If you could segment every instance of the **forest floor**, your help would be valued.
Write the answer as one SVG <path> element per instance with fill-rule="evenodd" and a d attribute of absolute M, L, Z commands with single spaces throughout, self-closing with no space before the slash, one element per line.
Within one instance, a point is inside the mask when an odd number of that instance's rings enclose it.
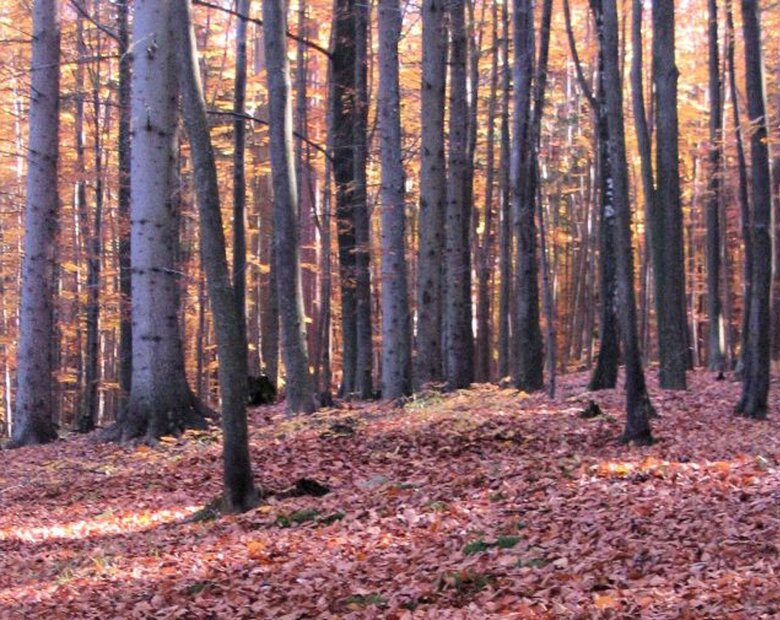
<path fill-rule="evenodd" d="M 484 385 L 450 395 L 426 394 L 400 408 L 385 404 L 349 404 L 305 418 L 285 419 L 281 405 L 255 409 L 250 414 L 252 455 L 258 483 L 268 489 L 283 490 L 302 478 L 314 479 L 332 490 L 321 498 L 272 496 L 249 514 L 212 518 L 201 510 L 221 489 L 220 433 L 202 432 L 148 446 L 94 445 L 81 436 L 43 447 L 0 452 L 0 618 L 745 618 L 780 617 L 780 410 L 777 384 L 772 385 L 770 420 L 761 423 L 731 416 L 740 385 L 699 372 L 690 374 L 691 389 L 686 393 L 661 392 L 651 380 L 653 401 L 662 417 L 653 421 L 656 445 L 630 448 L 617 443 L 623 422 L 621 391 L 586 393 L 584 373 L 563 377 L 557 400 Z M 589 420 L 579 417 L 590 398 L 599 403 L 605 414 Z"/>

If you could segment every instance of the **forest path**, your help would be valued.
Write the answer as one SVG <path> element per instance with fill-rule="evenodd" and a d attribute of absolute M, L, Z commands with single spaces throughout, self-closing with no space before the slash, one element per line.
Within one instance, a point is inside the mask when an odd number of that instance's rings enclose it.
<path fill-rule="evenodd" d="M 450 395 L 426 394 L 397 409 L 387 404 L 354 403 L 306 417 L 286 419 L 281 406 L 254 409 L 250 414 L 251 447 L 256 479 L 263 488 L 284 489 L 300 478 L 313 478 L 332 489 L 325 497 L 271 497 L 257 509 L 244 515 L 194 521 L 190 518 L 219 492 L 221 481 L 220 441 L 216 430 L 163 441 L 157 448 L 95 445 L 80 436 L 42 447 L 0 452 L 0 618 L 245 618 L 444 617 L 565 618 L 774 617 L 780 613 L 780 443 L 778 389 L 773 381 L 769 421 L 757 422 L 731 416 L 740 385 L 699 372 L 689 374 L 691 389 L 684 393 L 659 391 L 651 371 L 651 394 L 661 417 L 653 422 L 656 445 L 638 448 L 619 445 L 623 400 L 620 391 L 585 393 L 586 374 L 563 376 L 556 401 L 484 385 Z M 590 420 L 578 416 L 592 398 L 605 414 Z"/>

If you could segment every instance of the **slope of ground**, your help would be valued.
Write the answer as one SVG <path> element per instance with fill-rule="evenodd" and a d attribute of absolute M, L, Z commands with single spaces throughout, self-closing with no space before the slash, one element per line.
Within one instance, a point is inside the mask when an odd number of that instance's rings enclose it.
<path fill-rule="evenodd" d="M 253 410 L 251 441 L 257 480 L 264 488 L 283 489 L 301 478 L 315 479 L 332 489 L 324 497 L 272 497 L 250 514 L 213 519 L 199 510 L 218 493 L 221 482 L 219 434 L 215 431 L 164 442 L 158 448 L 95 446 L 82 437 L 39 448 L 0 453 L 0 618 L 483 618 L 770 618 L 780 616 L 780 413 L 773 384 L 769 422 L 755 422 L 731 416 L 740 386 L 697 372 L 687 393 L 652 391 L 661 418 L 654 420 L 655 446 L 625 447 L 615 442 L 622 428 L 622 397 L 619 392 L 585 393 L 585 375 L 564 377 L 558 400 L 485 386 L 450 395 L 428 394 L 396 409 L 388 405 L 362 405 L 325 411 L 304 419 L 286 420 L 280 407 Z M 606 414 L 587 420 L 578 415 L 592 397 Z"/>

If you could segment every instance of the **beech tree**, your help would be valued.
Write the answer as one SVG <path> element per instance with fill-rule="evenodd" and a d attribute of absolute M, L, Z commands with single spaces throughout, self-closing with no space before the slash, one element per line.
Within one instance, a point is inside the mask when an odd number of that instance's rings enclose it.
<path fill-rule="evenodd" d="M 399 88 L 398 43 L 401 31 L 401 12 L 398 0 L 380 0 L 378 7 L 379 45 L 379 71 L 378 114 L 381 167 L 380 207 L 381 212 L 382 285 L 382 398 L 393 399 L 409 394 L 412 388 L 411 347 L 411 320 L 409 308 L 405 250 L 405 179 L 401 151 L 401 130 Z"/>
<path fill-rule="evenodd" d="M 279 310 L 281 322 L 282 351 L 286 372 L 286 405 L 290 413 L 311 413 L 315 408 L 308 359 L 302 299 L 299 252 L 298 199 L 292 148 L 292 111 L 289 70 L 286 45 L 287 19 L 283 0 L 263 0 L 263 24 L 269 106 L 269 123 L 271 163 L 273 173 L 274 233 L 275 261 Z"/>
<path fill-rule="evenodd" d="M 28 168 L 26 190 L 24 252 L 20 312 L 20 328 L 17 361 L 17 390 L 12 422 L 12 447 L 48 443 L 57 437 L 53 396 L 53 326 L 54 263 L 57 225 L 59 210 L 57 185 L 58 181 L 60 46 L 60 30 L 57 0 L 36 0 L 33 6 L 33 27 L 30 92 Z"/>
<path fill-rule="evenodd" d="M 421 130 L 420 169 L 420 194 L 418 224 L 417 287 L 417 319 L 415 379 L 418 385 L 443 379 L 442 340 L 443 293 L 444 221 L 446 206 L 446 171 L 444 129 L 447 41 L 444 1 L 440 0 L 425 0 L 422 7 L 422 38 Z"/>
<path fill-rule="evenodd" d="M 771 215 L 771 191 L 769 154 L 767 140 L 767 125 L 763 81 L 759 4 L 757 0 L 741 0 L 748 109 L 748 114 L 752 130 L 750 140 L 753 208 L 751 227 L 752 257 L 752 293 L 748 321 L 747 347 L 744 355 L 743 390 L 736 411 L 744 416 L 754 418 L 765 418 L 767 414 L 770 368 L 770 296 L 772 269 Z"/>
<path fill-rule="evenodd" d="M 222 406 L 224 481 L 223 508 L 228 512 L 242 512 L 252 507 L 258 499 L 253 483 L 249 453 L 246 411 L 247 361 L 245 339 L 241 313 L 236 302 L 235 284 L 231 282 L 228 269 L 226 245 L 222 222 L 216 167 L 198 66 L 191 17 L 190 0 L 173 0 L 172 22 L 179 59 L 179 82 L 181 87 L 185 121 L 192 148 L 197 199 L 199 208 L 201 239 L 201 257 L 207 276 L 210 302 L 215 321 L 218 348 L 220 393 Z"/>

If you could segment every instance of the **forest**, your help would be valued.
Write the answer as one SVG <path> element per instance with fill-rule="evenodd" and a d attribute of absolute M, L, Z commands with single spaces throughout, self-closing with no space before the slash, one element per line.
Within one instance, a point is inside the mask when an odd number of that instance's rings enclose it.
<path fill-rule="evenodd" d="M 0 617 L 760 618 L 779 615 L 780 433 L 774 430 L 780 337 L 780 8 L 774 0 L 375 0 L 4 0 L 0 13 Z"/>

